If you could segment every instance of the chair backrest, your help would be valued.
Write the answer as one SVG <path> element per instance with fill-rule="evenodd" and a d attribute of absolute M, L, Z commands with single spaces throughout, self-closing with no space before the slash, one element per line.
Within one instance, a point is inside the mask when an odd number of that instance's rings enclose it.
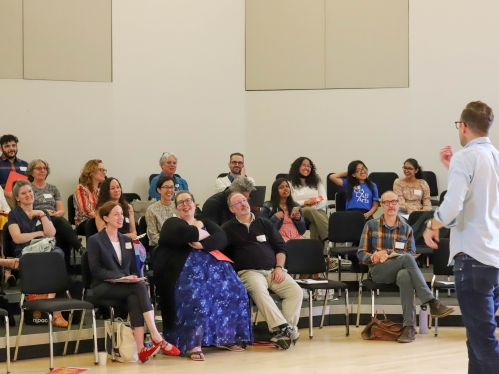
<path fill-rule="evenodd" d="M 319 240 L 311 239 L 296 239 L 290 240 L 286 243 L 286 268 L 290 274 L 313 274 L 326 272 L 326 264 L 323 252 L 323 245 Z"/>
<path fill-rule="evenodd" d="M 333 173 L 329 173 L 327 177 L 326 183 L 327 193 L 327 199 L 330 200 L 335 200 L 335 197 L 338 192 L 343 192 L 343 188 L 340 186 L 339 186 L 332 181 L 329 178 L 331 174 L 335 174 Z"/>
<path fill-rule="evenodd" d="M 124 198 L 125 198 L 128 203 L 132 203 L 135 200 L 141 200 L 141 198 L 139 194 L 135 193 L 123 193 Z"/>
<path fill-rule="evenodd" d="M 413 226 L 420 217 L 424 214 L 425 214 L 425 211 L 414 211 L 409 215 L 408 220 L 408 224 L 411 226 Z"/>
<path fill-rule="evenodd" d="M 20 289 L 23 294 L 38 294 L 59 293 L 67 291 L 69 286 L 64 257 L 60 254 L 56 252 L 49 252 L 47 253 L 32 253 L 23 255 L 20 260 L 19 264 L 20 280 Z"/>
<path fill-rule="evenodd" d="M 289 176 L 289 174 L 287 173 L 280 173 L 276 175 L 275 180 L 280 179 L 278 178 L 283 178 L 287 180 L 288 180 Z"/>
<path fill-rule="evenodd" d="M 436 175 L 434 172 L 430 171 L 423 171 L 423 179 L 428 183 L 430 190 L 430 196 L 437 196 L 439 195 Z"/>
<path fill-rule="evenodd" d="M 342 211 L 346 211 L 346 192 L 344 191 L 340 191 L 335 194 L 335 208 L 337 212 Z"/>
<path fill-rule="evenodd" d="M 81 271 L 83 287 L 86 289 L 90 289 L 92 280 L 90 267 L 88 258 L 88 254 L 86 250 L 82 253 L 81 258 Z"/>
<path fill-rule="evenodd" d="M 433 274 L 436 275 L 453 276 L 453 271 L 452 266 L 448 266 L 449 258 L 449 239 L 445 239 L 441 238 L 438 243 L 438 250 L 433 250 Z"/>
<path fill-rule="evenodd" d="M 256 189 L 251 192 L 250 195 L 250 205 L 252 206 L 259 207 L 263 206 L 265 199 L 266 190 L 266 186 L 255 186 Z"/>
<path fill-rule="evenodd" d="M 397 173 L 391 172 L 374 172 L 369 174 L 369 179 L 377 185 L 379 197 L 385 192 L 393 189 L 394 182 L 398 177 Z"/>
<path fill-rule="evenodd" d="M 220 173 L 217 178 L 222 178 L 228 175 L 228 173 Z"/>
<path fill-rule="evenodd" d="M 154 174 L 151 174 L 149 177 L 149 185 L 151 184 L 152 180 L 153 179 L 160 174 L 158 173 Z"/>
<path fill-rule="evenodd" d="M 444 200 L 445 196 L 447 192 L 447 190 L 444 190 L 440 195 L 439 200 L 439 204 L 443 204 L 442 203 Z"/>
<path fill-rule="evenodd" d="M 329 233 L 328 237 L 330 242 L 357 242 L 360 240 L 366 221 L 363 213 L 356 211 L 341 211 L 339 212 L 333 212 L 329 218 Z"/>
<path fill-rule="evenodd" d="M 76 210 L 74 204 L 74 196 L 72 193 L 68 198 L 67 204 L 68 214 L 68 220 L 71 225 L 75 225 L 75 220 Z"/>
<path fill-rule="evenodd" d="M 8 229 L 9 222 L 8 222 L 4 225 L 3 229 L 2 242 L 3 253 L 5 257 L 15 257 L 15 245 Z"/>
<path fill-rule="evenodd" d="M 145 216 L 141 217 L 140 216 L 138 223 L 138 233 L 141 234 L 146 234 L 144 237 L 140 239 L 141 242 L 146 249 L 147 250 L 148 250 L 149 244 L 149 239 L 147 235 L 147 224 Z"/>
<path fill-rule="evenodd" d="M 87 240 L 91 236 L 98 233 L 98 230 L 96 226 L 95 219 L 96 218 L 89 218 L 85 223 L 85 236 Z"/>

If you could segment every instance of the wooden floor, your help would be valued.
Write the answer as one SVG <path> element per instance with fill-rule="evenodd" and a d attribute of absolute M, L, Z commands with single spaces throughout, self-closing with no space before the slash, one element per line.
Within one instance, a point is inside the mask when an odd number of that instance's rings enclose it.
<path fill-rule="evenodd" d="M 55 357 L 55 368 L 66 366 L 89 368 L 88 374 L 117 373 L 121 374 L 144 373 L 187 373 L 191 374 L 223 372 L 228 373 L 284 373 L 288 374 L 299 373 L 339 373 L 343 374 L 382 373 L 390 374 L 431 372 L 432 374 L 445 373 L 459 374 L 467 372 L 467 355 L 465 343 L 465 331 L 463 327 L 444 327 L 440 328 L 438 337 L 434 337 L 431 330 L 429 335 L 417 335 L 415 343 L 403 344 L 395 342 L 362 341 L 360 334 L 362 327 L 352 328 L 350 337 L 345 337 L 343 325 L 314 329 L 314 339 L 310 340 L 306 329 L 300 329 L 301 337 L 296 346 L 284 351 L 273 348 L 249 347 L 244 353 L 224 351 L 214 348 L 205 349 L 206 362 L 194 362 L 182 357 L 168 357 L 160 355 L 144 364 L 128 364 L 108 362 L 106 366 L 94 366 L 92 354 L 82 354 L 75 356 Z M 11 373 L 47 373 L 49 362 L 48 358 L 12 362 Z M 0 366 L 0 373 L 4 371 L 4 366 Z"/>

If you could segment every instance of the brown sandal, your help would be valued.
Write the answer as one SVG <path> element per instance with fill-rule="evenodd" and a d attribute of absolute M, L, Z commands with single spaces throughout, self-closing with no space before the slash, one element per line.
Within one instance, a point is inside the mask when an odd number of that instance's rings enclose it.
<path fill-rule="evenodd" d="M 56 327 L 59 327 L 64 328 L 68 327 L 68 321 L 65 320 L 62 316 L 58 316 L 52 320 L 52 324 Z"/>
<path fill-rule="evenodd" d="M 12 269 L 17 270 L 19 267 L 19 259 L 17 258 L 7 258 L 9 259 L 4 259 L 6 260 L 6 264 L 4 267 L 8 269 Z"/>

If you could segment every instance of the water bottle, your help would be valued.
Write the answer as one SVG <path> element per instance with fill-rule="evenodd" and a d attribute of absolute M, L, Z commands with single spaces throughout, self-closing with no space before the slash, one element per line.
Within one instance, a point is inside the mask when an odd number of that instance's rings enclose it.
<path fill-rule="evenodd" d="M 419 315 L 419 333 L 422 334 L 427 334 L 428 332 L 428 315 L 427 306 L 425 305 L 421 305 Z"/>
<path fill-rule="evenodd" d="M 148 334 L 146 334 L 144 342 L 144 347 L 149 348 L 153 346 L 151 336 L 148 332 Z"/>

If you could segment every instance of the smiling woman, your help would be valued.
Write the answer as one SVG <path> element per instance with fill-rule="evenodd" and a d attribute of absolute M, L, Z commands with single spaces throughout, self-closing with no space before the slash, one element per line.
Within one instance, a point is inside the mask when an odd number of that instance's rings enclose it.
<path fill-rule="evenodd" d="M 393 189 L 400 202 L 400 207 L 399 212 L 403 214 L 409 214 L 415 211 L 429 211 L 432 209 L 430 197 L 430 191 L 429 186 L 423 178 L 423 173 L 422 168 L 415 159 L 409 158 L 404 162 L 404 166 L 402 167 L 405 178 L 395 180 L 394 183 Z"/>
<path fill-rule="evenodd" d="M 145 218 L 147 225 L 147 233 L 149 240 L 149 246 L 157 246 L 162 226 L 167 219 L 176 216 L 176 211 L 175 206 L 172 201 L 174 194 L 175 187 L 173 178 L 168 176 L 164 176 L 159 178 L 156 185 L 156 191 L 161 195 L 161 200 L 149 206 L 146 212 Z"/>

